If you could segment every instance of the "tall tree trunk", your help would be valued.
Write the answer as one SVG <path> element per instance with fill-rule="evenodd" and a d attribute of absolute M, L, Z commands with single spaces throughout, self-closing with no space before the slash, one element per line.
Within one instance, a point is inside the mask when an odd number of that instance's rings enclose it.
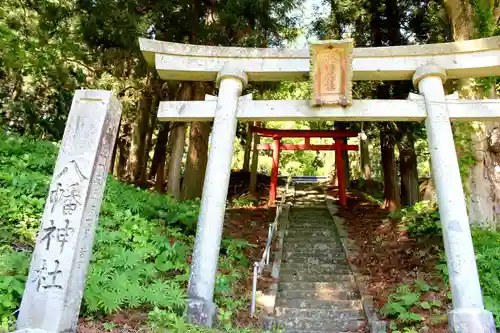
<path fill-rule="evenodd" d="M 470 171 L 469 178 L 467 182 L 470 196 L 468 202 L 468 207 L 470 223 L 483 227 L 497 229 L 500 223 L 500 122 L 496 121 L 476 122 L 475 130 L 471 132 L 475 162 Z M 485 27 L 493 27 L 497 24 L 499 12 L 497 2 L 484 2 L 480 4 L 486 11 L 488 4 L 493 14 L 490 22 L 485 21 L 484 17 L 478 18 L 471 1 L 445 0 L 444 4 L 451 26 L 454 41 L 468 40 L 478 33 L 485 36 L 480 26 L 474 26 L 479 18 Z M 484 95 L 485 92 L 475 92 L 469 80 L 459 80 L 457 88 L 462 96 Z M 492 89 L 489 93 L 489 98 L 496 98 L 496 88 L 494 83 Z"/>
<path fill-rule="evenodd" d="M 208 157 L 208 142 L 211 129 L 211 123 L 207 122 L 192 122 L 190 128 L 189 145 L 183 182 L 181 198 L 185 200 L 188 200 L 201 197 L 202 193 Z M 195 83 L 194 100 L 204 100 L 206 92 L 212 92 L 211 87 L 204 83 Z"/>
<path fill-rule="evenodd" d="M 360 141 L 360 161 L 361 173 L 364 179 L 366 180 L 370 180 L 372 176 L 371 173 L 370 155 L 369 150 L 369 145 L 368 138 L 365 139 L 361 138 Z"/>
<path fill-rule="evenodd" d="M 119 139 L 118 144 L 119 154 L 117 170 L 117 176 L 119 179 L 123 179 L 127 178 L 127 162 L 129 158 L 130 146 L 128 141 L 130 137 L 131 127 L 128 123 L 123 126 L 123 135 Z"/>
<path fill-rule="evenodd" d="M 186 200 L 201 197 L 205 175 L 206 168 L 208 157 L 208 141 L 211 129 L 210 123 L 204 122 L 192 122 L 190 128 L 190 134 L 188 154 L 187 157 L 182 190 L 182 199 Z"/>
<path fill-rule="evenodd" d="M 173 143 L 172 152 L 169 161 L 169 168 L 167 186 L 167 191 L 173 198 L 180 199 L 181 179 L 182 158 L 184 153 L 186 124 L 184 123 L 175 123 L 170 137 Z M 191 83 L 187 83 L 183 83 L 177 99 L 183 101 L 188 101 L 192 99 L 193 91 Z"/>
<path fill-rule="evenodd" d="M 145 160 L 146 140 L 149 123 L 149 114 L 151 102 L 147 96 L 145 96 L 138 102 L 138 112 L 135 123 L 132 136 L 131 155 L 129 161 L 129 169 L 131 172 L 132 182 L 140 186 L 144 184 L 142 181 L 144 172 L 146 172 L 145 167 Z"/>
<path fill-rule="evenodd" d="M 452 34 L 455 41 L 461 41 L 471 39 L 474 33 L 474 18 L 475 14 L 472 5 L 472 1 L 454 0 L 444 0 L 444 5 L 451 27 Z"/>
<path fill-rule="evenodd" d="M 396 211 L 400 206 L 400 193 L 397 180 L 397 172 L 394 148 L 394 141 L 390 132 L 385 130 L 380 131 L 381 150 L 382 164 L 383 168 L 384 190 L 384 208 L 386 208 L 390 211 Z"/>
<path fill-rule="evenodd" d="M 253 137 L 252 132 L 250 128 L 252 123 L 248 122 L 247 123 L 247 133 L 245 141 L 244 154 L 243 164 L 242 171 L 247 172 L 250 170 L 250 157 L 252 149 L 252 139 Z"/>
<path fill-rule="evenodd" d="M 419 191 L 418 172 L 413 133 L 408 123 L 398 123 L 398 128 L 401 134 L 401 138 L 398 145 L 401 180 L 401 202 L 403 206 L 411 206 L 419 201 Z"/>
<path fill-rule="evenodd" d="M 162 169 L 160 165 L 165 159 L 167 145 L 170 126 L 170 123 L 162 123 L 159 130 L 155 146 L 149 177 L 151 180 L 158 176 L 159 174 L 163 174 Z M 160 172 L 157 171 L 160 170 Z"/>
<path fill-rule="evenodd" d="M 175 140 L 173 130 L 174 126 L 172 123 L 170 127 L 171 129 L 168 141 L 167 146 L 165 157 L 161 162 L 158 169 L 158 173 L 163 173 L 157 177 L 162 177 L 163 181 L 163 184 L 167 179 L 168 181 L 169 174 L 170 160 L 171 162 L 173 149 L 174 144 L 173 144 Z M 164 192 L 165 190 L 165 186 L 162 186 L 161 190 L 158 192 Z"/>
<path fill-rule="evenodd" d="M 182 158 L 184 153 L 185 139 L 185 135 L 186 127 L 185 123 L 176 123 L 173 128 L 172 133 L 173 145 L 172 152 L 169 164 L 169 170 L 167 186 L 167 191 L 173 198 L 180 199 L 181 179 Z"/>
<path fill-rule="evenodd" d="M 257 190 L 257 181 L 258 175 L 257 171 L 258 165 L 259 150 L 257 150 L 257 147 L 260 143 L 260 136 L 256 135 L 254 135 L 253 144 L 252 161 L 251 165 L 251 169 L 249 189 L 251 195 L 255 197 L 259 196 L 258 195 Z M 253 123 L 255 127 L 259 127 L 261 126 L 261 122 L 257 121 Z"/>
<path fill-rule="evenodd" d="M 498 229 L 500 225 L 500 121 L 488 121 L 480 124 L 472 135 L 472 140 L 474 144 L 474 155 L 475 163 L 471 169 L 468 184 L 470 195 L 468 204 L 469 210 L 470 223 L 485 228 Z M 488 97 L 496 98 L 495 84 Z"/>
<path fill-rule="evenodd" d="M 157 116 L 159 104 L 162 95 L 162 91 L 163 81 L 154 75 L 150 87 L 151 101 L 149 113 L 150 123 L 152 123 L 148 127 L 143 159 L 143 168 L 142 166 L 139 182 L 141 184 L 145 184 L 147 179 L 147 166 L 149 158 L 149 152 L 151 151 L 152 145 L 153 140 L 152 139 L 157 126 Z"/>
<path fill-rule="evenodd" d="M 155 190 L 160 193 L 163 193 L 165 184 L 166 174 L 164 171 L 167 158 L 167 149 L 168 133 L 170 126 L 168 122 L 161 127 L 159 134 L 159 141 L 161 136 L 161 142 L 155 146 L 155 154 L 152 165 L 152 173 L 154 166 L 155 180 Z M 156 153 L 157 149 L 158 147 L 158 153 Z"/>

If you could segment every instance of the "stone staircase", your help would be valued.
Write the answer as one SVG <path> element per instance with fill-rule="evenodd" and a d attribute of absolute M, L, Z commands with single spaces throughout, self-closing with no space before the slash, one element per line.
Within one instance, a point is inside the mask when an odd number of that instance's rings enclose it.
<path fill-rule="evenodd" d="M 294 203 L 290 211 L 289 222 L 284 239 L 282 259 L 275 310 L 278 327 L 288 333 L 355 332 L 365 323 L 365 316 L 359 292 L 356 288 L 353 275 L 351 273 L 336 230 L 334 223 L 325 203 L 323 190 L 315 190 L 297 191 Z"/>

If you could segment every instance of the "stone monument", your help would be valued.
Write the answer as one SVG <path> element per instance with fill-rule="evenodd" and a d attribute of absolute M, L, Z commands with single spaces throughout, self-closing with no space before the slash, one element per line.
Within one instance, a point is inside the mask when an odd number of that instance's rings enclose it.
<path fill-rule="evenodd" d="M 311 61 L 312 61 L 310 78 L 311 76 L 313 90 L 312 93 L 312 103 L 314 106 L 331 105 L 340 105 L 344 107 L 352 104 L 352 63 L 353 41 L 350 39 L 337 41 L 333 40 L 317 41 L 310 43 Z"/>
<path fill-rule="evenodd" d="M 109 91 L 87 90 L 80 90 L 75 93 L 57 160 L 45 207 L 17 322 L 18 332 L 47 332 L 52 333 L 75 332 L 84 288 L 87 268 L 91 258 L 94 233 L 99 214 L 101 202 L 117 134 L 122 110 L 121 104 Z"/>

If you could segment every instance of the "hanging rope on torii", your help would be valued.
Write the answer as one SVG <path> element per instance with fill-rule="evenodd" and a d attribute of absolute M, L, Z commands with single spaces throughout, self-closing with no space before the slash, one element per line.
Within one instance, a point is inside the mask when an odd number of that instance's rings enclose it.
<path fill-rule="evenodd" d="M 273 150 L 272 165 L 272 169 L 269 196 L 269 204 L 276 202 L 277 193 L 280 150 L 309 150 L 320 151 L 335 150 L 335 160 L 338 183 L 339 198 L 339 202 L 344 208 L 347 204 L 346 179 L 344 170 L 343 151 L 356 151 L 360 148 L 356 145 L 344 144 L 344 139 L 351 137 L 357 137 L 359 133 L 355 131 L 339 130 L 293 130 L 273 129 L 257 127 L 252 126 L 250 129 L 253 134 L 263 137 L 270 137 L 274 140 L 273 144 L 260 144 L 256 146 L 257 150 Z M 304 138 L 305 143 L 301 144 L 284 144 L 280 142 L 283 137 Z M 335 140 L 334 144 L 310 144 L 310 138 L 331 138 Z"/>

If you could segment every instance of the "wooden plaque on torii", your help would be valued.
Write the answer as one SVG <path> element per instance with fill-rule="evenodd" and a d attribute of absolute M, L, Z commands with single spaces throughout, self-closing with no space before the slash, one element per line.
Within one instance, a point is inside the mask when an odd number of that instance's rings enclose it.
<path fill-rule="evenodd" d="M 312 105 L 316 106 L 329 105 L 339 105 L 346 107 L 352 104 L 352 58 L 353 42 L 351 38 L 344 40 L 335 40 L 315 41 L 310 43 L 311 63 L 311 72 L 310 74 L 312 86 Z"/>

